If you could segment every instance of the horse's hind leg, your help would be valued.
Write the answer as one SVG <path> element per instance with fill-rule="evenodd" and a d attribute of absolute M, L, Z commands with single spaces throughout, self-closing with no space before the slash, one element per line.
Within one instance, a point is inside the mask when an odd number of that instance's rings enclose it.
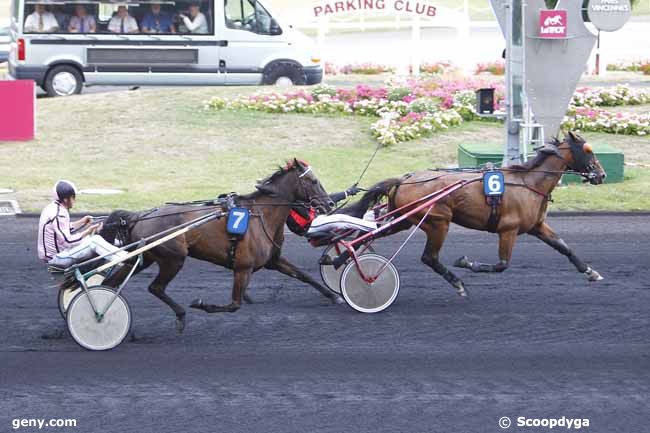
<path fill-rule="evenodd" d="M 586 264 L 579 258 L 575 254 L 563 240 L 557 236 L 554 232 L 546 223 L 543 222 L 528 233 L 534 236 L 541 240 L 568 258 L 578 271 L 586 275 L 589 281 L 598 281 L 604 278 L 596 271 Z"/>
<path fill-rule="evenodd" d="M 185 256 L 174 256 L 170 257 L 166 257 L 157 261 L 159 268 L 159 273 L 148 288 L 149 292 L 158 298 L 170 307 L 176 315 L 176 325 L 178 333 L 182 333 L 185 327 L 186 321 L 185 317 L 186 313 L 183 307 L 174 301 L 165 291 L 168 284 L 173 280 L 184 264 Z"/>
<path fill-rule="evenodd" d="M 243 296 L 248 285 L 252 274 L 252 269 L 248 268 L 243 269 L 238 269 L 234 271 L 234 279 L 232 293 L 232 303 L 228 305 L 222 306 L 204 303 L 200 298 L 193 301 L 190 306 L 192 308 L 199 309 L 210 313 L 227 312 L 234 313 L 241 307 Z"/>
<path fill-rule="evenodd" d="M 455 288 L 458 294 L 462 297 L 467 297 L 468 294 L 465 288 L 463 281 L 454 274 L 439 261 L 439 252 L 445 240 L 449 227 L 449 222 L 445 221 L 443 222 L 436 222 L 422 227 L 427 235 L 427 242 L 421 259 L 423 263 L 432 268 L 436 273 L 440 275 Z"/>
<path fill-rule="evenodd" d="M 499 233 L 499 262 L 496 264 L 487 264 L 476 261 L 472 261 L 466 256 L 459 258 L 454 264 L 455 267 L 466 268 L 471 270 L 474 272 L 504 272 L 509 266 L 518 231 L 515 229 Z"/>
<path fill-rule="evenodd" d="M 280 257 L 266 266 L 267 269 L 277 270 L 283 274 L 299 280 L 310 285 L 318 290 L 322 294 L 329 299 L 335 304 L 341 304 L 346 302 L 342 298 L 332 291 L 326 288 L 320 284 L 311 277 L 292 264 L 284 257 Z"/>

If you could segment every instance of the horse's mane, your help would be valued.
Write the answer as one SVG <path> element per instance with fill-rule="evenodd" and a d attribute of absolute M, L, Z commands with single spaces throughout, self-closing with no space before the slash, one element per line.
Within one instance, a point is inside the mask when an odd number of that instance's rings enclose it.
<path fill-rule="evenodd" d="M 546 146 L 542 147 L 537 150 L 535 157 L 529 160 L 522 164 L 514 164 L 507 167 L 509 170 L 518 171 L 527 171 L 532 170 L 538 167 L 545 161 L 547 157 L 553 154 L 557 154 L 557 149 L 561 143 L 559 139 L 556 137 L 548 141 Z"/>
<path fill-rule="evenodd" d="M 260 186 L 269 185 L 275 182 L 278 178 L 282 176 L 288 172 L 296 168 L 296 162 L 292 161 L 286 163 L 285 167 L 279 166 L 274 173 L 258 182 L 256 191 L 252 192 L 253 193 L 239 195 L 239 199 L 250 200 L 255 199 L 263 195 L 267 195 L 263 188 L 260 188 Z M 304 164 L 307 163 L 300 161 Z"/>

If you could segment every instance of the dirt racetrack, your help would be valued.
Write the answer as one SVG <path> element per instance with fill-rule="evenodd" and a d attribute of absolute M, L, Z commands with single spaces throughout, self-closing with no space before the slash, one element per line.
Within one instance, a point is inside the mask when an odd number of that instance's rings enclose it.
<path fill-rule="evenodd" d="M 190 309 L 185 334 L 175 334 L 173 312 L 147 292 L 155 267 L 136 276 L 125 292 L 133 313 L 135 338 L 110 352 L 92 353 L 79 348 L 67 334 L 58 339 L 41 338 L 65 327 L 56 308 L 56 296 L 44 267 L 35 257 L 36 218 L 0 218 L 0 432 L 37 430 L 13 430 L 11 420 L 25 418 L 77 418 L 77 428 L 52 428 L 39 431 L 64 433 L 127 432 L 430 432 L 459 433 L 499 432 L 498 419 L 508 415 L 513 424 L 508 431 L 543 432 L 547 427 L 517 427 L 517 418 L 589 418 L 588 432 L 644 433 L 649 431 L 650 365 L 650 216 L 606 217 L 554 217 L 548 221 L 576 252 L 604 276 L 606 280 L 590 284 L 565 258 L 530 236 L 519 237 L 511 268 L 502 274 L 476 274 L 457 269 L 470 291 L 471 300 L 460 299 L 444 281 L 419 262 L 424 237 L 418 235 L 396 262 L 403 285 L 396 303 L 384 313 L 364 316 L 343 305 L 330 305 L 314 290 L 274 272 L 262 271 L 254 276 L 249 292 L 256 302 L 233 314 L 210 314 Z M 229 303 L 231 278 L 228 271 L 190 260 L 167 292 L 185 306 L 197 296 L 216 303 Z M 496 236 L 453 227 L 441 258 L 447 265 L 463 254 L 488 262 L 496 262 Z M 285 254 L 290 260 L 317 276 L 316 261 L 320 252 L 292 235 L 285 244 Z M 378 242 L 380 252 L 394 251 L 401 236 Z"/>

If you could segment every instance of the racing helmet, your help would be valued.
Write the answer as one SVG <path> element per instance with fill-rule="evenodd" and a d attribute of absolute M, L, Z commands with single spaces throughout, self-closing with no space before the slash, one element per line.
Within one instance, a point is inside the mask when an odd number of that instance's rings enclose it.
<path fill-rule="evenodd" d="M 58 180 L 54 186 L 53 191 L 53 199 L 61 201 L 70 197 L 76 197 L 77 191 L 78 191 L 76 186 L 73 182 L 66 180 Z"/>

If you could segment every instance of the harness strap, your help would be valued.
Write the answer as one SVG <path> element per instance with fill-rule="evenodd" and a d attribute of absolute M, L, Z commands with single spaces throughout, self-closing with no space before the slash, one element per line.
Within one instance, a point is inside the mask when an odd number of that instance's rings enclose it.
<path fill-rule="evenodd" d="M 487 197 L 486 200 L 490 207 L 490 214 L 488 220 L 487 227 L 487 231 L 491 233 L 496 233 L 500 219 L 501 215 L 499 211 L 500 207 L 500 197 L 495 196 L 493 197 Z"/>

